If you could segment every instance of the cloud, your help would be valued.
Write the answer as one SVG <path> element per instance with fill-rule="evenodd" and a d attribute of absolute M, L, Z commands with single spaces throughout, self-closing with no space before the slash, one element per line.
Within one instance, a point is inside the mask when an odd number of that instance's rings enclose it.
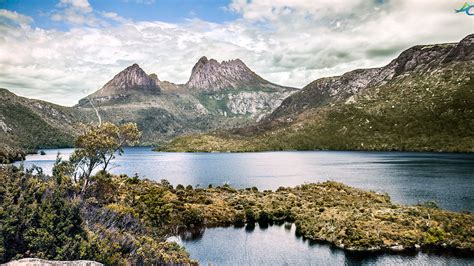
<path fill-rule="evenodd" d="M 60 0 L 58 4 L 56 5 L 57 9 L 53 10 L 50 16 L 51 20 L 56 21 L 62 21 L 76 27 L 79 26 L 100 27 L 109 26 L 114 23 L 124 23 L 128 21 L 128 20 L 124 18 L 113 12 L 95 11 L 87 0 Z"/>
<path fill-rule="evenodd" d="M 29 24 L 33 22 L 33 20 L 31 17 L 23 15 L 14 11 L 10 11 L 5 9 L 0 9 L 0 26 L 22 26 L 24 27 L 29 25 Z"/>
<path fill-rule="evenodd" d="M 155 0 L 122 0 L 122 2 L 134 2 L 138 4 L 143 4 L 148 5 L 153 4 L 157 1 Z"/>
<path fill-rule="evenodd" d="M 58 18 L 76 26 L 66 31 L 30 27 L 31 18 L 6 10 L 0 11 L 0 87 L 6 87 L 21 95 L 71 105 L 85 95 L 98 89 L 117 73 L 129 65 L 137 63 L 148 73 L 157 73 L 160 79 L 180 83 L 186 82 L 195 62 L 203 55 L 221 60 L 240 58 L 253 70 L 270 81 L 285 85 L 301 87 L 318 78 L 325 76 L 337 75 L 356 68 L 381 66 L 387 63 L 405 49 L 417 44 L 423 44 L 459 41 L 463 37 L 472 32 L 473 20 L 467 15 L 454 13 L 454 9 L 461 7 L 464 1 L 433 1 L 428 4 L 424 1 L 406 0 L 303 1 L 299 0 L 287 1 L 241 1 L 235 0 L 226 7 L 228 12 L 236 12 L 241 17 L 234 21 L 222 23 L 212 23 L 195 17 L 182 23 L 168 23 L 157 21 L 134 21 L 120 17 L 120 14 L 94 10 L 87 1 L 61 1 L 57 7 Z M 66 12 L 71 12 L 77 18 L 65 18 Z"/>

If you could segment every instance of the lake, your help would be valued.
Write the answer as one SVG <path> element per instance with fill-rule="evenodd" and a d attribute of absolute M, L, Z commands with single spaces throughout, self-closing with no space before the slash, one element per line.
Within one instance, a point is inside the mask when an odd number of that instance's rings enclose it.
<path fill-rule="evenodd" d="M 206 187 L 210 184 L 216 186 L 226 184 L 239 188 L 256 186 L 260 190 L 270 189 L 274 190 L 281 186 L 294 186 L 306 183 L 322 182 L 328 180 L 333 180 L 358 188 L 387 193 L 395 203 L 414 204 L 430 201 L 434 201 L 443 208 L 457 211 L 466 210 L 474 212 L 474 154 L 392 152 L 307 151 L 244 153 L 169 153 L 153 152 L 149 147 L 125 148 L 125 153 L 114 161 L 111 172 L 119 174 L 138 175 L 154 180 L 166 179 L 174 185 L 180 184 Z M 67 158 L 73 149 L 52 149 L 46 150 L 46 155 L 28 155 L 25 164 L 26 168 L 34 164 L 43 168 L 46 174 L 50 172 L 58 151 Z"/>
<path fill-rule="evenodd" d="M 240 188 L 256 186 L 261 190 L 331 180 L 367 190 L 388 193 L 395 203 L 414 204 L 429 201 L 434 201 L 443 208 L 457 211 L 464 210 L 474 211 L 474 154 L 387 152 L 357 152 L 335 151 L 236 153 L 165 153 L 153 152 L 149 147 L 125 148 L 125 154 L 114 161 L 112 173 L 136 174 L 154 180 L 168 179 L 173 185 L 179 184 L 206 187 L 211 183 L 215 186 L 226 184 Z M 178 236 L 168 239 L 183 245 L 194 259 L 199 260 L 201 264 L 226 265 L 327 265 L 356 264 L 371 265 L 375 264 L 392 265 L 400 264 L 421 265 L 474 265 L 474 259 L 421 253 L 411 254 L 382 254 L 360 255 L 333 248 L 329 245 L 307 241 L 295 235 L 295 226 L 290 224 L 280 226 L 236 228 L 236 227 L 203 229 L 197 233 Z M 69 156 L 73 149 L 52 149 L 46 150 L 46 155 L 29 155 L 24 163 L 27 168 L 33 165 L 42 167 L 45 173 L 50 173 L 57 153 Z"/>

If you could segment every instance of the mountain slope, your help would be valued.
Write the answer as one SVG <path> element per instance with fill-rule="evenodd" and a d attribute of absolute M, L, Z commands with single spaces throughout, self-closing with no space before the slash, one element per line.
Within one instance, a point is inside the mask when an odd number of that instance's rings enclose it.
<path fill-rule="evenodd" d="M 239 151 L 300 149 L 298 150 L 327 149 L 360 150 L 414 150 L 437 151 L 474 151 L 474 35 L 469 35 L 458 44 L 448 44 L 417 46 L 407 50 L 385 67 L 372 69 L 352 71 L 341 76 L 316 80 L 283 101 L 282 105 L 259 125 L 205 135 L 178 138 L 169 144 L 164 150 L 179 151 L 203 151 L 224 150 Z"/>
<path fill-rule="evenodd" d="M 7 162 L 15 159 L 19 159 L 24 155 L 26 151 L 42 148 L 47 148 L 71 146 L 77 131 L 77 123 L 91 121 L 93 114 L 86 112 L 83 113 L 69 107 L 65 107 L 37 100 L 33 100 L 17 96 L 5 89 L 0 89 L 0 162 Z"/>

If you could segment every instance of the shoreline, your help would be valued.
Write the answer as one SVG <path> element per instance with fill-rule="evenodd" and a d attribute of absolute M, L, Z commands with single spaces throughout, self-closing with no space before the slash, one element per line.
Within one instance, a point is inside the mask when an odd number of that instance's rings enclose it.
<path fill-rule="evenodd" d="M 379 247 L 379 246 L 374 247 L 354 248 L 347 248 L 343 246 L 339 246 L 333 242 L 322 240 L 308 238 L 303 235 L 300 235 L 295 232 L 295 237 L 301 237 L 304 241 L 309 241 L 309 245 L 317 244 L 324 245 L 332 249 L 336 249 L 348 254 L 363 256 L 364 255 L 378 256 L 391 255 L 400 255 L 415 256 L 421 253 L 424 254 L 460 258 L 465 258 L 469 259 L 474 258 L 473 250 L 465 249 L 461 249 L 439 246 L 420 246 L 418 245 L 402 247 L 404 246 Z M 223 224 L 219 225 L 214 225 L 197 228 L 185 229 L 181 232 L 177 234 L 171 235 L 166 238 L 177 237 L 182 238 L 184 234 L 189 233 L 193 234 L 195 230 L 202 230 L 199 234 L 204 235 L 207 229 L 221 228 L 225 229 L 230 227 L 237 229 L 247 230 L 247 224 L 243 225 L 227 224 Z M 253 226 L 254 227 L 266 228 L 274 226 L 285 226 L 285 223 L 293 225 L 295 224 L 293 222 L 289 222 L 267 224 L 262 227 L 257 221 Z M 186 241 L 193 242 L 193 240 L 184 240 Z M 168 242 L 174 242 L 173 240 Z M 182 248 L 185 248 L 184 244 Z"/>

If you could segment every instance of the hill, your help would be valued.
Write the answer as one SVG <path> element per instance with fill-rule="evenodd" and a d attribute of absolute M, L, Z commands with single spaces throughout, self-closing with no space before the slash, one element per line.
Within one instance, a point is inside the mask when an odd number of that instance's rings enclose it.
<path fill-rule="evenodd" d="M 78 123 L 81 122 L 91 121 L 93 114 L 89 112 L 80 112 L 72 108 L 57 105 L 42 101 L 29 99 L 18 96 L 5 89 L 0 89 L 0 162 L 8 162 L 23 158 L 26 152 L 32 151 L 37 149 L 46 148 L 67 147 L 72 145 L 74 137 L 78 131 Z"/>

